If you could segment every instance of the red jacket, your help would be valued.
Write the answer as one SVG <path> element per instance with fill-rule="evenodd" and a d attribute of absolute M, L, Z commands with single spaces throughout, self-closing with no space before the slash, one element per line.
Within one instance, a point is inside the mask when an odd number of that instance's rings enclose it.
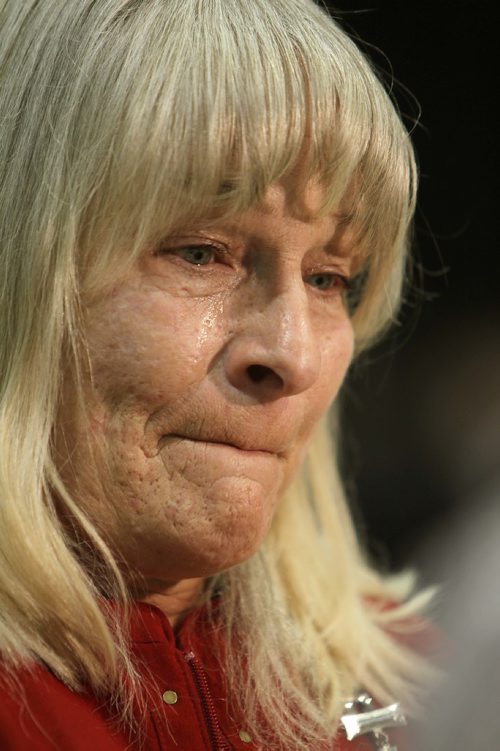
<path fill-rule="evenodd" d="M 142 745 L 139 737 L 132 740 L 114 726 L 108 710 L 93 696 L 74 693 L 40 665 L 32 671 L 25 670 L 19 675 L 24 702 L 17 691 L 11 692 L 0 678 L 0 751 L 256 751 L 257 747 L 252 741 L 252 727 L 247 726 L 244 719 L 233 721 L 227 711 L 220 671 L 210 648 L 210 639 L 203 635 L 203 620 L 197 629 L 188 628 L 191 617 L 187 618 L 175 634 L 167 618 L 156 607 L 139 603 L 132 613 L 131 624 L 132 649 L 143 667 L 143 679 L 151 689 L 146 712 L 139 720 L 143 728 Z M 332 751 L 372 751 L 374 746 L 367 736 L 348 741 L 340 730 L 331 747 Z M 406 751 L 400 731 L 392 731 L 392 740 L 397 742 L 398 751 Z"/>

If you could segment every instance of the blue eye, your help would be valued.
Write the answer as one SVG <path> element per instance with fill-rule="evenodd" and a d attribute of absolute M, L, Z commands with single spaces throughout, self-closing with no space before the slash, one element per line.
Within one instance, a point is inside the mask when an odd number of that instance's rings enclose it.
<path fill-rule="evenodd" d="M 214 260 L 216 249 L 209 245 L 194 245 L 192 246 L 187 246 L 173 249 L 171 252 L 180 257 L 188 263 L 198 266 L 207 265 Z"/>
<path fill-rule="evenodd" d="M 337 273 L 323 272 L 322 272 L 308 276 L 308 283 L 320 291 L 338 290 L 343 291 L 349 289 L 349 279 Z"/>

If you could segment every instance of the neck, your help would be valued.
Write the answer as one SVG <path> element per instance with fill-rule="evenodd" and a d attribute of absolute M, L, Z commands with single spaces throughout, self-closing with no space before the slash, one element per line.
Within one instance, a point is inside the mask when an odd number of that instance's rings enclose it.
<path fill-rule="evenodd" d="M 190 610 L 194 608 L 196 604 L 203 587 L 203 579 L 200 578 L 182 580 L 174 583 L 158 582 L 156 581 L 147 583 L 146 591 L 138 595 L 136 599 L 153 605 L 159 608 L 167 617 L 173 628 L 179 625 Z"/>

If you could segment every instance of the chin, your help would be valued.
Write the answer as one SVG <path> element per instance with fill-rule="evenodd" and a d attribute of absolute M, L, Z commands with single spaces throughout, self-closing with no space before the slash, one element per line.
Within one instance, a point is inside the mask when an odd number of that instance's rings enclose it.
<path fill-rule="evenodd" d="M 221 556 L 218 560 L 214 560 L 211 569 L 211 575 L 213 575 L 229 569 L 243 563 L 256 554 L 262 545 L 263 539 L 259 537 L 259 540 L 254 542 L 252 545 L 248 544 L 236 551 L 227 552 L 226 556 Z"/>
<path fill-rule="evenodd" d="M 207 536 L 200 534 L 195 545 L 193 537 L 184 543 L 178 539 L 174 545 L 171 539 L 160 541 L 158 537 L 154 539 L 137 541 L 133 551 L 130 549 L 121 551 L 122 560 L 126 560 L 128 570 L 137 574 L 140 578 L 174 582 L 182 579 L 201 578 L 215 575 L 242 563 L 253 556 L 260 548 L 267 533 L 269 524 L 261 524 L 254 527 L 224 532 L 219 531 Z"/>
<path fill-rule="evenodd" d="M 236 540 L 232 540 L 232 545 L 224 544 L 217 550 L 206 551 L 200 556 L 199 561 L 189 568 L 192 570 L 191 576 L 212 576 L 234 567 L 244 562 L 257 553 L 264 541 L 265 535 L 261 534 L 255 537 Z"/>

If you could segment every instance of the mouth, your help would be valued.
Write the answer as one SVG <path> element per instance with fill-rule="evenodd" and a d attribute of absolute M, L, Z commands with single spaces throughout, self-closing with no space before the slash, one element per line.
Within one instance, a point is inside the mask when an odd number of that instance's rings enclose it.
<path fill-rule="evenodd" d="M 261 455 L 266 457 L 279 455 L 279 453 L 259 446 L 254 446 L 248 445 L 241 441 L 236 442 L 231 440 L 189 436 L 178 434 L 166 434 L 161 437 L 160 442 L 160 449 L 166 446 L 174 444 L 181 441 L 188 441 L 211 447 L 216 447 L 233 451 L 240 454 L 244 454 Z"/>

